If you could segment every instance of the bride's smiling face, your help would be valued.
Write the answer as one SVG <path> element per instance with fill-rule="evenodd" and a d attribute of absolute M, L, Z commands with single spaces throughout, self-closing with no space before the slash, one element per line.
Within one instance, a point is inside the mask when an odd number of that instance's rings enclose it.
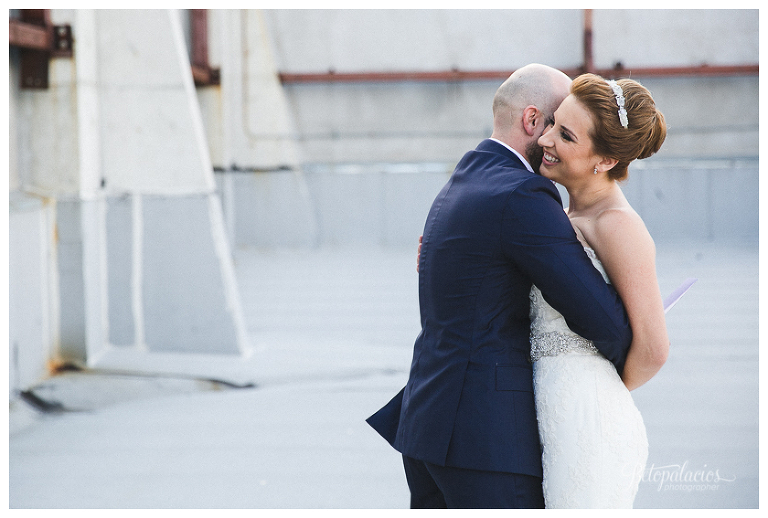
<path fill-rule="evenodd" d="M 543 148 L 544 154 L 540 169 L 540 174 L 565 186 L 584 178 L 592 175 L 596 164 L 600 161 L 600 157 L 594 154 L 590 133 L 593 127 L 592 115 L 574 96 L 569 95 L 562 103 L 554 114 L 554 124 L 542 134 L 537 143 Z"/>

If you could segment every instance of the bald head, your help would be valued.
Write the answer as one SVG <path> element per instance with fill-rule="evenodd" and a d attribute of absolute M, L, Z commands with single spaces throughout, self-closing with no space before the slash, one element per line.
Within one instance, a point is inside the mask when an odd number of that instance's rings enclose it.
<path fill-rule="evenodd" d="M 552 116 L 559 105 L 568 94 L 571 82 L 570 78 L 562 72 L 551 67 L 539 64 L 529 64 L 517 70 L 498 88 L 493 101 L 494 131 L 498 128 L 502 133 L 506 133 L 510 130 L 510 126 L 517 125 L 524 109 L 528 106 L 536 106 L 546 118 Z"/>
<path fill-rule="evenodd" d="M 571 79 L 559 70 L 540 64 L 529 64 L 517 70 L 498 88 L 493 101 L 494 124 L 492 137 L 505 143 L 524 155 L 533 168 L 537 170 L 541 160 L 541 150 L 537 143 L 539 138 L 561 103 L 569 93 Z"/>

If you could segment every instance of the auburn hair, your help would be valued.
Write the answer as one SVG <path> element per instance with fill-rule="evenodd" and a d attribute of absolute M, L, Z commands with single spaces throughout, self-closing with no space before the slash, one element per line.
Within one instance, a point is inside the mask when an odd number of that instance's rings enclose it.
<path fill-rule="evenodd" d="M 613 90 L 605 79 L 595 74 L 582 74 L 574 80 L 571 87 L 571 93 L 592 115 L 593 128 L 590 134 L 595 154 L 618 160 L 617 164 L 608 172 L 609 178 L 618 181 L 626 179 L 628 175 L 628 166 L 633 160 L 647 158 L 659 150 L 666 137 L 666 125 L 663 114 L 659 111 L 649 91 L 638 82 L 630 79 L 620 79 L 616 81 L 623 91 L 624 107 L 627 113 L 628 127 L 623 127 L 619 115 L 619 106 Z"/>

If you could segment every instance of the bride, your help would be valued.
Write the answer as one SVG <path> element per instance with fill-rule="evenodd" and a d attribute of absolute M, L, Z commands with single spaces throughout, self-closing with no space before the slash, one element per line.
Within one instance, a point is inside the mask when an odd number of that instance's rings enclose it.
<path fill-rule="evenodd" d="M 627 201 L 617 183 L 627 177 L 629 163 L 656 153 L 667 135 L 665 123 L 648 90 L 633 80 L 608 81 L 589 73 L 574 79 L 570 93 L 555 113 L 552 126 L 538 139 L 544 153 L 539 173 L 567 188 L 570 200 L 567 213 L 590 258 L 607 281 L 613 284 L 625 305 L 633 332 L 633 341 L 621 376 L 591 343 L 569 330 L 561 315 L 548 305 L 536 287 L 531 291 L 531 355 L 534 366 L 534 389 L 543 455 L 543 488 L 546 508 L 604 508 L 631 507 L 649 454 L 644 424 L 629 392 L 647 382 L 665 363 L 669 347 L 662 302 L 655 271 L 655 246 L 643 222 Z"/>

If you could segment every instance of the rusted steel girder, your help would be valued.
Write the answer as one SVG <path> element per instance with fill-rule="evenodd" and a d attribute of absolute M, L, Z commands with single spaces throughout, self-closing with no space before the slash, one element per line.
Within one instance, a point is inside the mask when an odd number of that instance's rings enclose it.
<path fill-rule="evenodd" d="M 592 11 L 592 9 L 585 9 L 584 12 L 583 43 L 584 57 L 583 68 L 584 72 L 594 72 L 593 49 Z"/>
<path fill-rule="evenodd" d="M 333 71 L 317 73 L 295 73 L 279 72 L 279 78 L 283 84 L 308 83 L 363 82 L 402 82 L 407 81 L 424 82 L 435 81 L 442 82 L 488 80 L 505 80 L 515 70 L 493 71 L 461 71 L 456 69 L 448 71 L 424 72 L 376 72 L 338 73 Z M 682 67 L 625 67 L 619 63 L 613 68 L 590 70 L 592 72 L 607 78 L 626 77 L 718 76 L 742 76 L 759 75 L 759 65 L 705 65 Z M 570 77 L 574 77 L 584 72 L 583 68 L 562 70 Z"/>
<path fill-rule="evenodd" d="M 216 85 L 220 84 L 220 69 L 210 67 L 208 53 L 208 33 L 207 10 L 203 9 L 189 9 L 191 36 L 191 55 L 190 59 L 193 77 L 196 86 L 203 86 Z"/>
<path fill-rule="evenodd" d="M 47 30 L 45 27 L 22 21 L 18 19 L 9 19 L 9 44 L 16 47 L 35 50 L 51 50 L 52 46 L 52 32 Z"/>
<path fill-rule="evenodd" d="M 9 19 L 9 46 L 20 49 L 21 88 L 42 89 L 48 88 L 48 70 L 50 57 L 71 57 L 73 53 L 73 41 L 71 25 L 53 25 L 50 18 L 50 10 L 44 9 L 20 9 L 20 19 Z"/>

